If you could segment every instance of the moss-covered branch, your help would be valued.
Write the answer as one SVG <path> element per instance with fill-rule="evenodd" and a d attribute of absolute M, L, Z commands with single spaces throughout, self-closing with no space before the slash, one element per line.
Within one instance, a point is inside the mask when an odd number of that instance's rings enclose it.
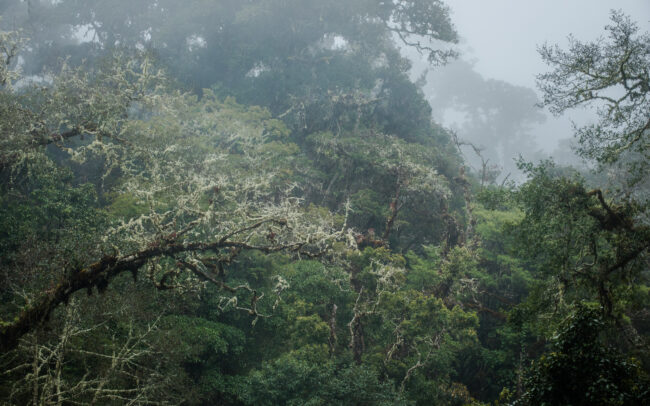
<path fill-rule="evenodd" d="M 69 298 L 77 291 L 85 289 L 90 290 L 96 288 L 99 292 L 103 292 L 115 277 L 125 272 L 131 272 L 135 277 L 140 269 L 150 260 L 162 257 L 172 257 L 177 254 L 186 253 L 200 253 L 225 249 L 232 249 L 244 251 L 257 251 L 265 253 L 270 253 L 283 251 L 298 252 L 306 245 L 302 242 L 283 244 L 255 245 L 246 242 L 229 240 L 222 238 L 216 241 L 210 242 L 151 244 L 149 248 L 121 256 L 107 255 L 100 260 L 86 267 L 70 272 L 52 289 L 41 293 L 36 300 L 26 306 L 12 322 L 4 323 L 1 328 L 0 335 L 0 352 L 6 352 L 16 347 L 20 338 L 48 319 L 51 313 L 60 305 L 68 302 Z M 246 227 L 228 234 L 233 235 L 260 227 L 269 221 L 262 221 Z M 222 287 L 222 283 L 213 278 L 206 279 Z M 281 219 L 273 222 L 282 225 L 286 224 L 286 220 Z"/>

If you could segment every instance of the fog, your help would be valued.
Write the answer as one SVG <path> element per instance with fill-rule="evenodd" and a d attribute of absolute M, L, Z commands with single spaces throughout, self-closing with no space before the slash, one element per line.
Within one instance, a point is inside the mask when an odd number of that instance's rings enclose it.
<path fill-rule="evenodd" d="M 647 1 L 315 0 L 0 0 L 0 405 L 224 405 L 228 406 L 333 405 L 341 406 L 650 405 L 650 61 L 649 6 Z M 584 44 L 566 50 L 569 33 Z M 555 118 L 539 104 L 541 97 L 554 112 L 568 112 Z M 587 123 L 597 118 L 597 125 L 571 129 L 570 122 Z M 573 156 L 572 143 L 584 161 Z"/>
<path fill-rule="evenodd" d="M 423 89 L 432 106 L 435 120 L 456 131 L 460 137 L 484 149 L 484 155 L 503 168 L 502 177 L 515 170 L 514 159 L 521 155 L 526 159 L 533 160 L 548 156 L 563 164 L 582 164 L 571 151 L 573 123 L 579 126 L 595 121 L 594 110 L 575 109 L 558 117 L 535 105 L 534 95 L 540 95 L 536 85 L 536 75 L 548 71 L 536 49 L 546 43 L 567 47 L 569 34 L 581 41 L 592 41 L 602 37 L 604 27 L 609 24 L 610 11 L 616 9 L 630 15 L 643 32 L 650 29 L 650 2 L 645 0 L 597 1 L 582 0 L 570 1 L 554 0 L 542 2 L 525 2 L 510 0 L 483 1 L 479 0 L 453 0 L 448 2 L 452 20 L 459 34 L 459 60 L 445 66 L 432 68 L 413 49 L 405 52 L 414 64 L 412 78 L 416 80 L 426 73 L 426 83 Z M 473 151 L 466 149 L 466 159 L 476 166 L 478 161 Z M 479 111 L 491 111 L 493 116 L 489 124 L 485 115 L 480 117 Z"/>

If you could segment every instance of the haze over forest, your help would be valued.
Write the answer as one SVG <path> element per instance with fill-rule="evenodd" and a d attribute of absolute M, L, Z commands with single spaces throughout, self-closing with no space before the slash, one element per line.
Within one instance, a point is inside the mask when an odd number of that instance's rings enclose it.
<path fill-rule="evenodd" d="M 650 3 L 640 0 L 519 2 L 503 0 L 0 0 L 0 405 L 579 405 L 650 405 Z"/>
<path fill-rule="evenodd" d="M 636 19 L 641 29 L 650 29 L 650 3 L 642 0 L 619 1 L 551 1 L 535 4 L 506 0 L 498 0 L 486 5 L 479 1 L 449 1 L 452 19 L 459 32 L 461 56 L 457 62 L 432 70 L 416 52 L 406 51 L 415 64 L 411 77 L 416 80 L 426 68 L 430 70 L 424 91 L 432 105 L 434 117 L 437 121 L 456 130 L 459 134 L 488 149 L 494 144 L 494 140 L 482 140 L 482 136 L 492 125 L 492 131 L 503 134 L 504 139 L 517 140 L 509 154 L 492 156 L 492 163 L 498 165 L 505 173 L 521 179 L 513 161 L 521 154 L 528 160 L 538 160 L 548 155 L 565 164 L 584 164 L 571 150 L 572 122 L 583 125 L 596 120 L 594 112 L 583 108 L 574 109 L 556 117 L 543 107 L 534 108 L 540 97 L 535 77 L 549 69 L 540 57 L 537 48 L 546 43 L 567 46 L 569 34 L 582 41 L 594 40 L 603 36 L 603 27 L 607 25 L 611 10 L 620 10 Z M 467 121 L 461 111 L 480 108 L 481 97 L 471 97 L 471 88 L 483 88 L 483 92 L 493 92 L 482 96 L 485 109 L 499 110 L 500 120 L 510 124 L 510 128 L 503 128 L 503 124 Z M 473 151 L 466 150 L 466 158 L 473 162 Z"/>

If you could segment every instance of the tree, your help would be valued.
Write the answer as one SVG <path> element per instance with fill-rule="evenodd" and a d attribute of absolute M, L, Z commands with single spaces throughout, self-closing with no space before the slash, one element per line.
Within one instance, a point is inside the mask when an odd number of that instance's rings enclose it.
<path fill-rule="evenodd" d="M 40 368 L 25 387 L 18 372 L 3 377 L 1 388 L 19 387 L 14 403 L 29 403 L 31 383 L 65 378 L 67 388 L 90 387 L 58 402 L 91 403 L 96 383 L 107 382 L 95 393 L 140 395 L 142 403 L 181 398 L 188 404 L 327 403 L 466 403 L 485 395 L 470 393 L 474 374 L 460 372 L 465 354 L 479 349 L 477 311 L 501 317 L 505 306 L 490 304 L 483 287 L 490 283 L 477 259 L 477 215 L 470 212 L 471 186 L 447 131 L 431 122 L 430 109 L 416 85 L 407 79 L 408 65 L 394 44 L 403 41 L 441 62 L 453 53 L 432 47 L 429 40 L 455 41 L 445 6 L 440 1 L 303 0 L 101 2 L 8 0 L 0 4 L 3 15 L 12 15 L 32 39 L 21 65 L 29 76 L 0 93 L 0 290 L 2 365 L 23 365 L 35 359 Z M 59 369 L 34 354 L 59 346 L 67 320 L 72 328 L 89 327 L 123 300 L 128 304 L 104 326 L 78 338 L 51 359 L 73 360 L 89 368 Z M 132 342 L 134 336 L 147 338 L 135 351 L 143 362 L 112 370 L 106 365 L 123 360 L 106 352 Z M 146 360 L 156 358 L 161 373 L 147 382 Z M 80 306 L 79 318 L 66 320 L 66 301 Z M 38 385 L 44 398 L 51 399 L 51 386 Z M 288 390 L 278 390 L 279 383 L 290 381 Z M 147 330 L 152 319 L 159 319 L 154 330 Z"/>
<path fill-rule="evenodd" d="M 302 404 L 319 405 L 335 404 L 346 405 L 370 404 L 377 405 L 410 405 L 403 395 L 397 392 L 391 382 L 380 378 L 378 373 L 372 367 L 339 363 L 327 358 L 324 347 L 314 346 L 287 353 L 271 363 L 264 363 L 261 368 L 250 373 L 242 398 L 245 405 L 275 405 L 279 404 L 296 405 Z"/>
<path fill-rule="evenodd" d="M 480 177 L 481 172 L 485 173 L 490 164 L 503 172 L 503 177 L 517 170 L 514 160 L 520 155 L 531 159 L 538 155 L 538 147 L 530 130 L 536 125 L 544 122 L 546 118 L 537 104 L 539 100 L 533 89 L 514 85 L 503 81 L 485 78 L 475 71 L 471 63 L 458 59 L 441 69 L 428 73 L 426 86 L 429 100 L 436 114 L 436 119 L 443 120 L 445 112 L 458 112 L 463 114 L 465 118 L 458 121 L 458 134 L 468 163 L 477 167 L 475 171 Z"/>
<path fill-rule="evenodd" d="M 650 158 L 650 33 L 640 34 L 637 26 L 631 19 L 620 12 L 613 11 L 611 17 L 612 24 L 606 27 L 608 38 L 586 43 L 569 36 L 569 50 L 563 50 L 556 46 L 543 45 L 539 50 L 543 60 L 554 69 L 538 76 L 538 84 L 544 95 L 544 105 L 549 106 L 553 113 L 559 114 L 574 107 L 596 105 L 599 119 L 597 123 L 579 128 L 575 131 L 579 142 L 578 152 L 583 157 L 596 160 L 600 164 L 607 165 L 618 162 L 626 165 L 632 184 L 646 180 Z"/>
<path fill-rule="evenodd" d="M 421 244 L 432 243 L 447 239 L 452 240 L 460 232 L 452 219 L 454 191 L 458 192 L 459 187 L 450 181 L 435 168 L 445 164 L 440 148 L 409 143 L 399 138 L 370 130 L 359 129 L 355 132 L 345 132 L 338 134 L 327 132 L 313 134 L 308 137 L 306 145 L 309 154 L 314 157 L 314 166 L 322 171 L 322 175 L 312 183 L 321 187 L 311 192 L 324 203 L 331 207 L 339 207 L 348 200 L 351 206 L 350 222 L 362 235 L 358 236 L 360 246 L 368 245 L 389 244 L 396 250 L 420 249 Z"/>
<path fill-rule="evenodd" d="M 599 123 L 576 129 L 581 156 L 599 163 L 590 180 L 571 168 L 562 168 L 549 161 L 538 164 L 519 162 L 530 178 L 514 193 L 524 216 L 512 229 L 516 234 L 521 258 L 528 262 L 536 282 L 531 284 L 529 297 L 511 313 L 512 325 L 525 326 L 540 338 L 536 344 L 540 348 L 548 341 L 547 352 L 533 363 L 522 385 L 518 385 L 516 405 L 567 404 L 629 405 L 647 402 L 647 333 L 645 323 L 648 304 L 648 252 L 650 248 L 650 229 L 647 222 L 648 199 L 643 196 L 641 182 L 647 173 L 649 110 L 648 90 L 649 35 L 637 36 L 637 26 L 620 13 L 613 12 L 608 41 L 602 40 L 585 44 L 570 38 L 570 49 L 566 51 L 546 45 L 540 49 L 543 59 L 555 69 L 538 77 L 540 87 L 544 93 L 544 104 L 557 114 L 578 106 L 596 104 Z M 624 193 L 612 193 L 602 179 L 603 170 L 610 171 L 615 165 L 625 170 L 626 182 Z"/>
<path fill-rule="evenodd" d="M 180 401 L 180 396 L 171 389 L 176 386 L 169 377 L 176 371 L 168 369 L 169 358 L 162 356 L 157 338 L 159 319 L 152 320 L 141 329 L 133 320 L 125 320 L 123 314 L 126 303 L 118 304 L 106 312 L 96 312 L 97 308 L 89 308 L 87 303 L 81 304 L 76 298 L 71 300 L 60 323 L 50 323 L 51 330 L 41 332 L 21 341 L 19 348 L 10 356 L 0 356 L 3 372 L 0 378 L 0 397 L 9 404 L 101 404 L 115 402 L 137 404 L 173 404 Z M 112 331 L 107 337 L 103 333 L 108 325 L 113 326 Z"/>
<path fill-rule="evenodd" d="M 21 43 L 25 41 L 18 32 L 14 31 L 5 32 L 0 30 L 0 88 L 11 84 L 18 77 L 18 73 L 15 69 L 16 59 L 18 52 L 21 47 Z"/>
<path fill-rule="evenodd" d="M 601 311 L 581 304 L 562 324 L 552 344 L 553 351 L 543 356 L 533 364 L 529 371 L 526 381 L 527 389 L 523 396 L 511 404 L 528 406 L 553 404 L 558 405 L 635 405 L 644 404 L 650 401 L 650 381 L 647 375 L 636 361 L 628 358 L 615 348 L 602 341 L 602 337 L 608 326 L 600 315 Z"/>
<path fill-rule="evenodd" d="M 643 196 L 643 185 L 647 178 L 650 125 L 650 34 L 639 34 L 637 25 L 622 13 L 613 11 L 611 17 L 612 24 L 606 27 L 608 38 L 585 44 L 569 36 L 570 47 L 567 51 L 546 45 L 540 48 L 541 57 L 555 70 L 538 76 L 538 83 L 544 94 L 544 102 L 556 115 L 578 106 L 596 104 L 599 122 L 577 129 L 578 151 L 583 157 L 594 160 L 607 170 L 614 164 L 626 169 L 625 194 L 615 194 L 595 188 L 590 191 L 585 180 L 573 175 L 571 180 L 551 165 L 544 164 L 534 169 L 531 164 L 526 168 L 532 178 L 522 189 L 527 215 L 523 223 L 530 236 L 536 234 L 529 226 L 536 224 L 537 231 L 545 230 L 553 232 L 556 238 L 540 240 L 545 247 L 533 250 L 549 260 L 548 265 L 563 288 L 574 285 L 584 292 L 586 286 L 597 297 L 606 316 L 612 315 L 630 306 L 630 302 L 622 298 L 630 294 L 626 281 L 635 280 L 643 287 L 647 272 L 646 260 L 650 238 L 647 221 L 647 196 Z M 552 248 L 549 244 L 560 244 Z"/>
<path fill-rule="evenodd" d="M 619 202 L 608 200 L 600 189 L 588 190 L 583 179 L 576 174 L 570 178 L 564 175 L 549 162 L 538 166 L 524 165 L 530 177 L 518 194 L 525 216 L 518 227 L 522 255 L 535 261 L 537 271 L 547 275 L 548 291 L 540 296 L 543 301 L 542 308 L 551 309 L 562 314 L 562 310 L 583 299 L 598 300 L 605 316 L 617 318 L 634 306 L 630 301 L 636 289 L 643 289 L 647 282 L 647 256 L 650 245 L 650 227 L 637 219 L 645 212 L 645 207 L 634 202 Z"/>
<path fill-rule="evenodd" d="M 33 240 L 5 245 L 2 260 L 3 293 L 10 304 L 0 331 L 0 348 L 4 351 L 14 348 L 25 334 L 33 330 L 79 290 L 102 292 L 120 273 L 129 272 L 136 278 L 142 272 L 161 290 L 207 282 L 216 284 L 227 298 L 222 307 L 244 310 L 254 317 L 262 317 L 256 306 L 263 295 L 248 285 L 229 286 L 225 281 L 229 266 L 242 252 L 257 251 L 268 253 L 283 251 L 305 256 L 323 255 L 336 237 L 333 228 L 337 221 L 325 213 L 315 216 L 306 213 L 292 192 L 294 186 L 283 175 L 292 160 L 285 155 L 296 149 L 286 139 L 286 128 L 261 108 L 244 108 L 230 100 L 222 102 L 209 92 L 201 99 L 170 89 L 163 72 L 155 68 L 147 54 L 118 52 L 93 69 L 73 69 L 64 64 L 59 73 L 52 73 L 52 85 L 27 88 L 16 93 L 4 88 L 0 109 L 6 119 L 1 122 L 3 210 L 18 210 L 12 219 L 22 226 L 25 219 L 34 219 Z M 33 202 L 45 189 L 44 182 L 61 182 L 67 167 L 73 168 L 88 185 L 75 185 L 75 178 L 68 177 L 62 192 L 48 196 L 46 203 L 59 213 L 61 220 L 52 224 L 52 212 L 35 219 L 37 208 L 21 209 L 23 203 Z M 73 211 L 85 206 L 88 219 L 98 219 L 108 210 L 108 221 L 76 229 L 69 228 Z M 19 298 L 10 286 L 31 290 L 26 297 Z M 43 234 L 39 228 L 44 221 L 53 232 Z M 237 295 L 243 293 L 248 303 L 237 302 Z M 36 253 L 33 246 L 44 248 Z"/>
<path fill-rule="evenodd" d="M 214 88 L 221 96 L 232 95 L 240 102 L 265 106 L 276 116 L 291 111 L 285 119 L 292 129 L 324 130 L 312 127 L 321 123 L 330 93 L 380 93 L 382 102 L 372 115 L 366 115 L 376 126 L 390 128 L 386 132 L 413 140 L 427 138 L 431 133 L 430 108 L 405 74 L 410 65 L 399 53 L 395 44 L 405 44 L 427 55 L 433 63 L 443 63 L 455 55 L 448 45 L 458 41 L 446 5 L 438 0 L 407 0 L 379 2 L 375 0 L 290 0 L 257 0 L 251 1 L 223 0 L 207 3 L 201 0 L 188 1 L 181 4 L 172 0 L 131 2 L 122 0 L 112 2 L 67 0 L 59 2 L 8 0 L 2 13 L 8 21 L 17 22 L 32 40 L 29 51 L 22 53 L 28 73 L 39 74 L 44 66 L 52 66 L 60 55 L 71 55 L 71 65 L 86 59 L 94 60 L 115 47 L 143 48 L 155 52 L 174 77 L 199 93 L 205 88 Z"/>

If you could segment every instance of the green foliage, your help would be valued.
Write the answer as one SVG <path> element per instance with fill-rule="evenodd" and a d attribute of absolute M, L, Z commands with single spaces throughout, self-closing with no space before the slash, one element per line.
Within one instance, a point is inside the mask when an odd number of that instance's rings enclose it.
<path fill-rule="evenodd" d="M 507 210 L 513 206 L 513 191 L 507 187 L 499 187 L 491 185 L 491 186 L 482 187 L 476 194 L 476 199 L 488 210 Z"/>
<path fill-rule="evenodd" d="M 16 187 L 4 188 L 0 209 L 0 217 L 2 224 L 2 242 L 3 250 L 9 250 L 21 241 L 28 239 L 36 232 L 34 236 L 46 242 L 71 236 L 71 230 L 76 229 L 78 233 L 90 232 L 101 222 L 100 213 L 94 210 L 97 206 L 97 196 L 91 184 L 75 185 L 70 170 L 58 167 L 45 155 L 40 155 L 35 161 L 14 170 L 13 176 L 23 181 Z"/>
<path fill-rule="evenodd" d="M 242 345 L 244 342 L 244 337 L 242 332 L 230 326 L 197 317 L 176 315 L 164 317 L 161 321 L 161 328 L 175 331 L 174 339 L 175 343 L 172 345 L 178 347 L 178 352 L 184 356 L 186 362 L 203 364 L 202 363 L 209 362 L 210 357 L 215 357 L 219 358 L 222 354 L 231 354 L 236 355 L 242 351 Z"/>
<path fill-rule="evenodd" d="M 19 282 L 24 289 L 37 290 L 51 288 L 67 270 L 74 269 L 100 253 L 104 245 L 96 235 L 107 227 L 107 216 L 99 207 L 97 195 L 92 184 L 77 184 L 70 169 L 58 167 L 46 154 L 36 154 L 36 158 L 14 166 L 13 171 L 2 171 L 0 176 L 11 176 L 16 183 L 0 185 L 0 282 L 9 286 Z M 2 303 L 2 319 L 10 320 L 27 298 L 14 295 L 7 289 L 1 289 Z"/>
<path fill-rule="evenodd" d="M 456 41 L 446 5 L 436 0 L 344 0 L 100 1 L 8 2 L 6 9 L 18 24 L 26 14 L 25 28 L 33 41 L 22 55 L 24 68 L 45 80 L 12 89 L 16 74 L 12 49 L 21 43 L 16 33 L 0 33 L 0 117 L 0 255 L 1 338 L 13 327 L 26 325 L 11 351 L 0 356 L 0 403 L 153 403 L 289 405 L 464 405 L 494 400 L 502 387 L 518 388 L 521 404 L 569 402 L 569 384 L 581 388 L 593 404 L 625 404 L 647 400 L 643 350 L 635 350 L 640 362 L 628 357 L 625 338 L 641 344 L 648 334 L 647 209 L 641 202 L 589 187 L 582 176 L 550 164 L 522 164 L 530 179 L 519 187 L 486 186 L 466 176 L 449 133 L 431 121 L 431 110 L 394 41 L 427 53 L 432 63 L 443 62 L 454 53 L 437 49 L 432 41 Z M 644 41 L 624 18 L 615 17 L 617 42 L 606 54 L 624 65 L 619 82 L 627 88 L 629 102 L 643 109 L 642 54 L 617 59 L 620 46 L 630 50 Z M 515 103 L 531 94 L 507 86 L 502 89 L 522 119 L 516 123 L 488 122 L 513 133 L 521 122 L 538 120 L 536 113 Z M 601 157 L 622 146 L 643 156 L 643 136 L 594 146 L 590 156 Z M 557 331 L 551 351 L 536 361 L 523 382 L 525 366 L 543 351 L 545 338 Z M 599 331 L 614 322 L 626 332 L 601 337 Z M 574 308 L 582 300 L 602 304 L 602 312 Z M 86 28 L 93 42 L 71 43 Z M 54 63 L 51 56 L 70 54 L 70 58 Z M 607 127 L 627 130 L 622 120 Z M 83 285 L 91 296 L 79 297 Z M 549 54 L 571 60 L 571 54 Z"/>
<path fill-rule="evenodd" d="M 132 219 L 144 214 L 148 211 L 148 208 L 132 194 L 127 193 L 118 195 L 111 199 L 111 203 L 108 210 L 111 216 L 122 219 Z"/>
<path fill-rule="evenodd" d="M 412 252 L 407 253 L 406 258 L 408 262 L 407 282 L 407 286 L 412 289 L 424 292 L 431 292 L 440 284 L 442 279 L 439 270 L 441 259 L 441 248 L 429 245 L 423 247 L 423 255 L 418 255 Z"/>
<path fill-rule="evenodd" d="M 413 248 L 419 250 L 420 245 L 438 243 L 449 234 L 457 232 L 447 219 L 448 212 L 458 208 L 453 199 L 459 192 L 449 180 L 449 172 L 455 169 L 445 167 L 443 153 L 438 145 L 422 145 L 405 141 L 399 137 L 384 134 L 368 129 L 361 129 L 336 135 L 330 132 L 321 132 L 309 135 L 306 141 L 306 153 L 313 158 L 321 176 L 313 182 L 322 185 L 313 192 L 330 207 L 340 207 L 349 199 L 351 206 L 349 223 L 363 233 L 373 233 L 377 239 L 386 235 L 393 249 L 402 250 Z M 394 212 L 395 217 L 389 227 L 389 220 Z"/>
<path fill-rule="evenodd" d="M 525 215 L 518 231 L 520 252 L 535 261 L 538 272 L 547 275 L 545 288 L 547 293 L 539 293 L 541 307 L 560 309 L 582 299 L 599 301 L 607 315 L 619 315 L 624 311 L 626 298 L 635 290 L 634 286 L 643 285 L 646 278 L 642 263 L 649 239 L 647 225 L 636 223 L 635 217 L 646 210 L 634 201 L 608 202 L 600 190 L 588 191 L 581 177 L 568 178 L 556 175 L 553 164 L 544 164 L 536 167 L 529 167 L 531 179 L 522 187 L 519 196 Z"/>
<path fill-rule="evenodd" d="M 650 399 L 650 380 L 636 360 L 630 359 L 601 339 L 607 327 L 597 308 L 579 305 L 569 318 L 563 322 L 552 342 L 551 351 L 533 363 L 525 381 L 526 393 L 512 405 L 635 405 L 646 404 Z"/>
<path fill-rule="evenodd" d="M 245 332 L 229 325 L 195 316 L 171 315 L 162 318 L 160 324 L 160 330 L 166 334 L 164 339 L 174 361 L 182 365 L 182 369 L 179 373 L 187 376 L 193 386 L 186 389 L 186 401 L 191 404 L 199 404 L 207 402 L 215 402 L 235 399 L 243 382 L 242 378 L 236 375 L 227 367 L 228 363 L 234 363 L 245 351 L 246 341 Z"/>
<path fill-rule="evenodd" d="M 517 253 L 516 249 L 519 243 L 515 231 L 523 219 L 523 213 L 517 209 L 497 210 L 486 210 L 478 207 L 473 212 L 477 219 L 476 232 L 480 237 L 479 258 L 481 269 L 485 270 L 482 281 L 487 290 L 509 298 L 512 303 L 517 302 L 527 294 L 527 290 L 534 280 L 528 265 Z"/>
<path fill-rule="evenodd" d="M 368 367 L 335 363 L 327 358 L 326 347 L 312 346 L 300 351 L 287 353 L 272 362 L 264 364 L 261 369 L 251 372 L 246 388 L 242 395 L 245 404 L 256 405 L 328 405 L 332 404 L 349 405 L 369 404 L 378 405 L 409 405 L 395 390 L 389 382 L 381 381 L 376 371 Z"/>

